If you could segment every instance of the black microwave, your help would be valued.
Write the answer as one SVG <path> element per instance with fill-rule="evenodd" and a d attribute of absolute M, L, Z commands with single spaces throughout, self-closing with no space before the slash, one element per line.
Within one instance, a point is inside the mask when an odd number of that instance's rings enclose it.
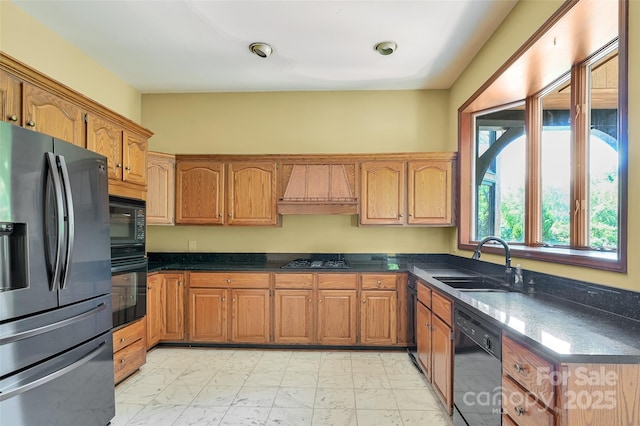
<path fill-rule="evenodd" d="M 146 240 L 146 204 L 144 200 L 135 199 L 113 196 L 109 196 L 110 225 L 111 247 L 111 259 L 121 259 L 145 256 Z"/>

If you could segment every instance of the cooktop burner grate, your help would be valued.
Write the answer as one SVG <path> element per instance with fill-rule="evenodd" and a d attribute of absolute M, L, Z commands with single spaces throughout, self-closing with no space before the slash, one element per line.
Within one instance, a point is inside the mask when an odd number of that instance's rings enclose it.
<path fill-rule="evenodd" d="M 300 259 L 296 259 L 280 267 L 286 269 L 350 269 L 349 263 L 344 260 L 340 259 L 320 260 Z"/>

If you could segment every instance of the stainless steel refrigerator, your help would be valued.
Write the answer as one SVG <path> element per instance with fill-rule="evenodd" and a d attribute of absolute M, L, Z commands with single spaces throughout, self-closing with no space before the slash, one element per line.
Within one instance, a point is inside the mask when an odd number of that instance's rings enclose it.
<path fill-rule="evenodd" d="M 73 425 L 84 426 L 108 424 L 115 414 L 113 370 L 109 217 L 108 204 L 108 187 L 105 157 L 43 134 L 0 122 L 0 425 Z"/>

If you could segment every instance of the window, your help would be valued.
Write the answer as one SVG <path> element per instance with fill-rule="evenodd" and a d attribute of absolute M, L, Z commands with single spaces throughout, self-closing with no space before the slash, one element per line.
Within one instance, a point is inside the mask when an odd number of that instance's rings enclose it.
<path fill-rule="evenodd" d="M 566 2 L 543 28 L 469 100 L 460 109 L 460 199 L 459 248 L 470 249 L 483 238 L 494 234 L 510 242 L 512 255 L 616 271 L 626 271 L 626 170 L 623 166 L 627 151 L 626 128 L 626 97 L 618 94 L 627 88 L 626 53 L 626 1 L 616 2 L 622 13 L 596 2 Z M 562 34 L 563 46 L 556 46 L 558 34 Z M 585 45 L 585 31 L 590 31 L 590 42 Z"/>

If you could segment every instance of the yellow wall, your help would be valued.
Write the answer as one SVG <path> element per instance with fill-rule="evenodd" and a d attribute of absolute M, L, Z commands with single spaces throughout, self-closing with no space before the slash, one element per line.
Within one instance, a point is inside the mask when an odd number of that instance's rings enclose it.
<path fill-rule="evenodd" d="M 447 91 L 371 91 L 367 92 L 287 92 L 143 95 L 143 125 L 156 132 L 149 144 L 152 150 L 174 153 L 246 154 L 285 153 L 359 153 L 445 150 L 447 135 Z M 355 216 L 321 215 L 317 216 L 284 216 L 282 228 L 246 227 L 150 227 L 147 247 L 152 251 L 187 251 L 189 240 L 196 241 L 198 251 L 291 252 L 446 252 L 450 246 L 451 229 L 359 227 Z"/>
<path fill-rule="evenodd" d="M 0 50 L 18 60 L 130 119 L 139 123 L 141 119 L 141 94 L 98 63 L 40 23 L 9 1 L 0 0 Z"/>
<path fill-rule="evenodd" d="M 636 261 L 640 255 L 640 218 L 635 212 L 640 211 L 640 192 L 634 183 L 640 181 L 640 121 L 634 118 L 640 117 L 640 82 L 632 76 L 640 74 L 640 0 L 630 0 L 629 27 L 630 34 L 629 53 L 629 184 L 628 199 L 629 204 L 628 247 L 628 274 L 612 273 L 585 268 L 579 268 L 543 262 L 537 262 L 524 259 L 513 259 L 512 264 L 521 263 L 523 268 L 617 287 L 640 291 L 640 264 Z M 450 150 L 457 149 L 457 110 L 538 28 L 562 3 L 562 1 L 521 0 L 502 25 L 451 88 L 449 100 Z M 470 256 L 471 252 L 457 252 L 457 236 L 452 239 L 451 253 L 463 256 Z M 500 263 L 504 262 L 504 257 L 500 256 L 483 255 L 482 259 Z"/>

